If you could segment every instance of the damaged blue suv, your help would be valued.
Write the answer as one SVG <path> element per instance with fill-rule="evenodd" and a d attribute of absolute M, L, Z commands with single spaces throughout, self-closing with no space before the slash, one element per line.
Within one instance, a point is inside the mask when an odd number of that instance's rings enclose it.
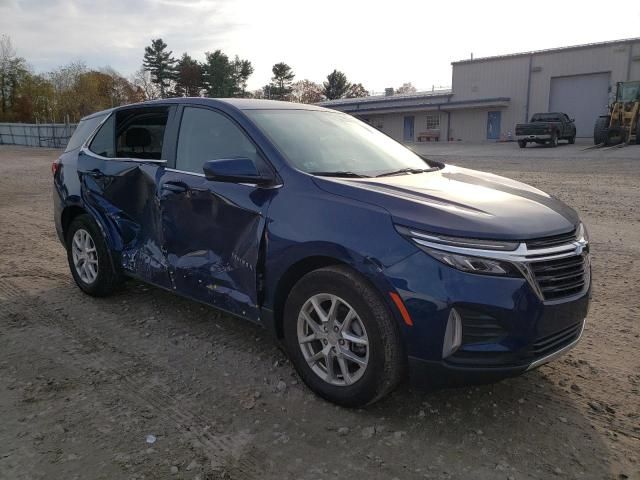
<path fill-rule="evenodd" d="M 353 116 L 313 106 L 260 100 L 187 98 L 147 102 L 96 113 L 81 120 L 64 154 L 53 164 L 56 231 L 66 248 L 70 269 L 78 287 L 89 295 L 106 296 L 129 276 L 263 325 L 284 345 L 295 367 L 308 386 L 324 398 L 348 407 L 369 404 L 391 391 L 407 373 L 427 386 L 436 382 L 485 381 L 522 373 L 556 357 L 575 345 L 582 334 L 590 296 L 590 265 L 588 233 L 574 210 L 540 190 L 506 178 L 438 163 L 421 157 Z"/>

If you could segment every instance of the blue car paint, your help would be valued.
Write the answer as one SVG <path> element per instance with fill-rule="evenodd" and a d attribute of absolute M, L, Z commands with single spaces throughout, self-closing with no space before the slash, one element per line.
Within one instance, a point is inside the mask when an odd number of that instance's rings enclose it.
<path fill-rule="evenodd" d="M 442 361 L 442 345 L 448 314 L 454 306 L 486 312 L 496 318 L 509 333 L 499 341 L 468 347 L 488 354 L 505 354 L 502 364 L 486 366 L 503 373 L 524 370 L 530 361 L 526 352 L 535 338 L 585 318 L 590 290 L 568 302 L 541 302 L 524 278 L 496 277 L 461 272 L 439 262 L 397 233 L 394 223 L 430 232 L 473 238 L 523 240 L 554 235 L 575 229 L 579 222 L 577 214 L 560 201 L 532 187 L 505 178 L 447 165 L 437 172 L 370 179 L 352 179 L 317 177 L 295 170 L 242 110 L 275 107 L 271 104 L 245 100 L 177 99 L 153 102 L 148 105 L 200 105 L 214 108 L 232 118 L 256 143 L 276 182 L 268 187 L 210 181 L 206 178 L 173 170 L 179 112 L 170 116 L 166 153 L 167 164 L 99 158 L 83 149 L 63 154 L 60 159 L 62 167 L 55 179 L 54 197 L 56 228 L 62 241 L 65 209 L 80 208 L 90 213 L 102 229 L 113 258 L 130 275 L 267 326 L 277 337 L 282 305 L 277 302 L 285 278 L 298 265 L 310 259 L 347 264 L 365 277 L 378 290 L 398 324 L 409 361 L 459 368 Z M 398 292 L 414 323 L 407 326 L 388 293 Z M 278 103 L 276 108 L 319 108 Z M 458 366 L 463 370 L 482 370 L 482 363 L 475 366 Z M 165 186 L 172 184 L 185 186 L 184 193 Z"/>

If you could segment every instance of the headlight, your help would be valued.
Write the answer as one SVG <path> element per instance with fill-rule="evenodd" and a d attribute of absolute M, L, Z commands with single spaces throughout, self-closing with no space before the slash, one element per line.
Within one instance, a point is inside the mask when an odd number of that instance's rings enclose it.
<path fill-rule="evenodd" d="M 479 274 L 510 276 L 521 276 L 520 270 L 510 262 L 497 259 L 492 259 L 481 256 L 482 250 L 494 252 L 506 252 L 515 251 L 518 246 L 518 242 L 507 242 L 491 240 L 460 238 L 416 231 L 402 226 L 396 226 L 397 231 L 410 240 L 417 246 L 436 259 L 447 265 L 462 271 Z M 458 250 L 463 249 L 467 251 L 473 249 L 478 251 L 478 256 L 452 252 L 452 250 Z"/>
<path fill-rule="evenodd" d="M 496 275 L 519 276 L 518 270 L 510 263 L 485 258 L 468 256 L 441 251 L 421 246 L 421 249 L 433 257 L 450 266 L 463 271 L 482 274 Z"/>
<path fill-rule="evenodd" d="M 582 223 L 580 223 L 577 230 L 576 237 L 578 241 L 583 240 L 586 242 L 590 241 L 589 240 L 589 235 L 586 226 Z"/>

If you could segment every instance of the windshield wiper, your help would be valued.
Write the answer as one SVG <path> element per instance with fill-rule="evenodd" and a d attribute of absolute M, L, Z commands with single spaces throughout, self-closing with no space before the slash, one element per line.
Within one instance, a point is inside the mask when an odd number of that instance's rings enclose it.
<path fill-rule="evenodd" d="M 376 175 L 376 177 L 390 176 L 406 174 L 410 173 L 412 174 L 428 172 L 435 171 L 439 169 L 438 167 L 433 167 L 431 168 L 422 169 L 420 168 L 405 168 L 397 170 L 381 173 L 383 174 Z"/>
<path fill-rule="evenodd" d="M 369 176 L 360 174 L 354 172 L 348 171 L 321 171 L 319 172 L 309 172 L 310 174 L 318 176 L 346 177 L 357 178 L 369 178 Z"/>

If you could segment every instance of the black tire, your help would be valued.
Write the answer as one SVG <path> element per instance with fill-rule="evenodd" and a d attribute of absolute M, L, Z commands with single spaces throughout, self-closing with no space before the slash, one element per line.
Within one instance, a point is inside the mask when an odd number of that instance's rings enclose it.
<path fill-rule="evenodd" d="M 123 280 L 121 273 L 115 270 L 111 260 L 111 256 L 101 230 L 89 214 L 83 214 L 74 218 L 69 227 L 66 234 L 66 239 L 67 257 L 70 270 L 75 281 L 79 288 L 84 292 L 92 296 L 101 297 L 111 294 Z M 89 282 L 83 280 L 74 262 L 72 244 L 76 233 L 81 229 L 88 233 L 95 247 L 95 252 L 97 256 L 97 276 L 93 281 Z"/>
<path fill-rule="evenodd" d="M 406 359 L 402 345 L 398 325 L 377 292 L 358 274 L 345 266 L 332 266 L 313 271 L 301 278 L 291 291 L 286 302 L 283 321 L 285 344 L 290 357 L 296 369 L 307 386 L 324 399 L 346 407 L 359 407 L 373 403 L 391 391 L 402 379 L 405 373 Z M 305 359 L 302 349 L 298 341 L 298 317 L 305 304 L 312 296 L 323 293 L 339 296 L 353 308 L 364 325 L 369 343 L 369 358 L 367 366 L 359 379 L 350 385 L 334 385 L 326 381 L 313 371 Z"/>
<path fill-rule="evenodd" d="M 596 145 L 605 144 L 607 137 L 607 132 L 609 127 L 610 121 L 610 116 L 600 116 L 596 121 L 594 128 L 594 144 Z"/>
<path fill-rule="evenodd" d="M 640 145 L 640 117 L 635 121 L 637 122 L 636 129 L 636 144 L 639 145 Z"/>
<path fill-rule="evenodd" d="M 548 143 L 548 146 L 553 148 L 557 147 L 558 143 L 558 139 L 557 132 L 553 131 L 551 135 L 551 138 Z"/>
<path fill-rule="evenodd" d="M 521 141 L 518 141 L 518 144 L 520 148 L 526 148 L 527 142 L 523 140 L 519 140 Z"/>
<path fill-rule="evenodd" d="M 623 143 L 624 137 L 623 130 L 617 127 L 612 127 L 607 130 L 604 143 L 608 146 L 614 146 Z"/>
<path fill-rule="evenodd" d="M 575 138 L 575 134 L 574 136 L 568 138 L 568 143 L 572 145 L 575 144 L 576 136 Z"/>

